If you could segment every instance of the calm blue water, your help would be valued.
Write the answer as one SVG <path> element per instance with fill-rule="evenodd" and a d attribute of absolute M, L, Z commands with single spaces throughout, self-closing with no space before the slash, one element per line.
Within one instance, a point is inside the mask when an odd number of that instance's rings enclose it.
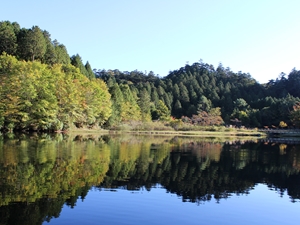
<path fill-rule="evenodd" d="M 229 141 L 217 139 L 139 136 L 123 136 L 119 137 L 90 135 L 70 136 L 57 135 L 23 136 L 0 137 L 0 225 L 29 225 L 92 224 L 126 224 L 130 225 L 141 224 L 250 224 L 295 225 L 300 223 L 300 146 L 295 144 L 261 142 L 257 140 L 249 141 Z"/>
<path fill-rule="evenodd" d="M 56 225 L 63 224 L 88 224 L 92 225 L 101 224 L 120 224 L 124 225 L 141 224 L 222 224 L 234 225 L 247 224 L 289 224 L 294 225 L 299 224 L 300 218 L 300 207 L 299 203 L 292 203 L 286 193 L 281 197 L 276 191 L 270 191 L 268 187 L 264 184 L 257 184 L 254 189 L 248 195 L 233 195 L 227 199 L 224 199 L 219 202 L 213 199 L 211 201 L 200 204 L 201 205 L 187 202 L 182 202 L 182 198 L 174 194 L 167 193 L 165 189 L 160 187 L 151 188 L 151 191 L 144 190 L 134 191 L 130 191 L 118 189 L 113 191 L 105 190 L 101 191 L 97 190 L 90 190 L 85 200 L 77 202 L 75 208 L 64 206 L 61 215 L 58 219 L 53 219 L 50 224 Z"/>

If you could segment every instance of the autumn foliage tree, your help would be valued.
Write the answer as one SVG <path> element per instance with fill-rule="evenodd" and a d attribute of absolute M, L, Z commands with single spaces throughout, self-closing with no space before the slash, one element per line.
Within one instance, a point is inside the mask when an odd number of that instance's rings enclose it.
<path fill-rule="evenodd" d="M 299 102 L 293 106 L 293 111 L 291 111 L 290 116 L 291 120 L 295 126 L 299 128 L 300 126 L 300 102 Z"/>
<path fill-rule="evenodd" d="M 18 61 L 15 57 L 4 54 L 0 56 L 0 75 L 1 79 L 0 92 L 0 126 L 5 129 L 10 130 L 18 129 L 43 130 L 63 130 L 68 129 L 73 126 L 97 126 L 101 125 L 108 119 L 111 114 L 111 109 L 110 96 L 106 84 L 100 80 L 90 80 L 85 76 L 78 69 L 71 65 L 64 65 L 57 64 L 51 67 L 36 61 Z"/>
<path fill-rule="evenodd" d="M 213 125 L 222 125 L 224 122 L 221 116 L 221 112 L 219 107 L 215 108 L 213 108 L 208 112 L 204 111 L 200 111 L 197 115 L 193 115 L 191 118 L 190 122 L 196 125 L 206 126 Z"/>

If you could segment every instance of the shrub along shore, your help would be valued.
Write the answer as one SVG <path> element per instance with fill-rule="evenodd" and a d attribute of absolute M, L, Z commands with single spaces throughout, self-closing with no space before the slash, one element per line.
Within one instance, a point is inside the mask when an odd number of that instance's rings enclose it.
<path fill-rule="evenodd" d="M 268 133 L 258 130 L 257 128 L 253 129 L 241 128 L 236 128 L 221 126 L 192 126 L 189 124 L 181 124 L 181 126 L 171 127 L 170 123 L 160 122 L 149 122 L 145 123 L 139 122 L 129 123 L 125 123 L 115 126 L 110 129 L 103 129 L 77 128 L 75 127 L 67 131 L 67 133 L 97 133 L 118 134 L 127 133 L 131 134 L 146 135 L 155 135 L 190 136 L 215 137 L 219 136 L 228 137 L 248 136 L 257 137 L 266 137 Z"/>

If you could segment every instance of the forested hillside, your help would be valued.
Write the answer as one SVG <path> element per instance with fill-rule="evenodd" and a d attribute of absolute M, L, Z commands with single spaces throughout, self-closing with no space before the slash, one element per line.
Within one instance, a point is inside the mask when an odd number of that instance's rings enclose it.
<path fill-rule="evenodd" d="M 92 127 L 99 126 L 108 128 L 133 121 L 146 122 L 157 120 L 169 122 L 174 121 L 196 125 L 234 125 L 252 127 L 274 126 L 279 128 L 300 126 L 300 71 L 294 70 L 287 75 L 283 74 L 265 84 L 260 84 L 248 74 L 241 72 L 236 73 L 220 64 L 217 68 L 201 61 L 180 68 L 170 72 L 167 76 L 159 77 L 152 72 L 146 73 L 138 71 L 124 72 L 117 70 L 93 70 L 89 62 L 83 63 L 79 54 L 69 56 L 67 48 L 56 40 L 52 40 L 50 33 L 35 26 L 29 29 L 20 27 L 17 22 L 1 21 L 0 26 L 0 83 L 0 128 L 7 130 L 66 130 L 73 126 L 80 127 Z"/>
<path fill-rule="evenodd" d="M 0 129 L 11 131 L 14 130 L 66 130 L 73 126 L 80 127 L 86 126 L 91 127 L 103 125 L 111 115 L 111 108 L 110 95 L 106 85 L 101 79 L 96 79 L 88 61 L 84 66 L 79 55 L 69 56 L 65 46 L 56 40 L 52 41 L 50 37 L 50 33 L 35 26 L 30 29 L 20 28 L 19 24 L 15 22 L 4 21 L 0 23 L 0 63 Z"/>
<path fill-rule="evenodd" d="M 271 80 L 266 84 L 260 84 L 248 74 L 240 72 L 236 73 L 232 72 L 229 68 L 225 68 L 220 64 L 216 69 L 212 66 L 201 61 L 190 65 L 186 65 L 177 70 L 170 72 L 168 76 L 161 78 L 157 77 L 151 71 L 148 75 L 138 71 L 126 72 L 121 72 L 117 70 L 110 70 L 108 71 L 100 70 L 96 72 L 96 76 L 104 80 L 108 85 L 113 96 L 117 85 L 128 85 L 133 93 L 140 101 L 140 106 L 143 111 L 152 114 L 152 119 L 158 119 L 157 107 L 163 103 L 174 117 L 183 119 L 185 121 L 207 125 L 221 124 L 219 120 L 212 120 L 211 117 L 220 115 L 226 124 L 241 125 L 252 127 L 273 126 L 278 127 L 281 121 L 281 127 L 298 125 L 297 112 L 298 108 L 297 104 L 300 100 L 300 71 L 294 70 L 287 76 L 283 74 L 275 80 Z M 144 102 L 148 102 L 148 107 L 143 107 Z"/>
<path fill-rule="evenodd" d="M 48 31 L 40 29 L 37 25 L 29 29 L 25 28 L 21 28 L 17 22 L 2 21 L 0 24 L 0 53 L 4 52 L 10 55 L 16 56 L 18 60 L 34 61 L 38 61 L 44 64 L 51 65 L 57 64 L 61 64 L 66 65 L 71 64 L 80 69 L 81 73 L 90 78 L 94 78 L 94 74 L 88 61 L 85 65 L 84 65 L 79 54 L 70 57 L 65 46 L 57 41 L 56 39 L 52 40 L 51 35 Z"/>

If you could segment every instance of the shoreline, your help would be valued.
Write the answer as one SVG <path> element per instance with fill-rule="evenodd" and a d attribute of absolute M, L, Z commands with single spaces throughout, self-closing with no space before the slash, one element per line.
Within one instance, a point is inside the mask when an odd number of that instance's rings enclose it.
<path fill-rule="evenodd" d="M 211 137 L 217 137 L 221 136 L 226 137 L 247 137 L 245 136 L 252 137 L 266 137 L 267 133 L 259 131 L 250 130 L 250 131 L 243 130 L 229 131 L 185 131 L 163 130 L 136 130 L 138 131 L 132 130 L 112 130 L 98 129 L 100 130 L 94 129 L 71 129 L 65 132 L 61 132 L 66 134 L 70 133 L 74 134 L 75 133 L 80 133 L 101 134 L 122 134 L 124 133 L 129 134 L 154 135 L 171 136 L 169 135 L 175 136 L 173 135 L 180 136 Z"/>

